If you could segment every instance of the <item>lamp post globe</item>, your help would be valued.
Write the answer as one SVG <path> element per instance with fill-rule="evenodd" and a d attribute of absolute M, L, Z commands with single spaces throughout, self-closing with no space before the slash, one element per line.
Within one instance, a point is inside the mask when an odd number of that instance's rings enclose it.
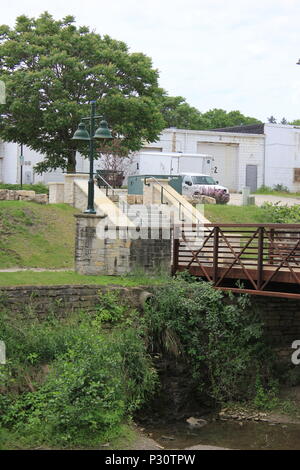
<path fill-rule="evenodd" d="M 103 141 L 113 138 L 109 129 L 106 121 L 102 119 L 100 123 L 100 127 L 95 131 L 95 122 L 97 118 L 102 118 L 102 116 L 96 116 L 96 101 L 91 101 L 91 111 L 90 116 L 82 119 L 82 121 L 86 120 L 89 121 L 90 133 L 87 130 L 83 122 L 80 123 L 71 140 L 84 141 L 89 141 L 89 169 L 88 192 L 88 201 L 87 208 L 84 212 L 88 214 L 96 214 L 94 206 L 94 164 L 95 142 L 97 140 Z"/>

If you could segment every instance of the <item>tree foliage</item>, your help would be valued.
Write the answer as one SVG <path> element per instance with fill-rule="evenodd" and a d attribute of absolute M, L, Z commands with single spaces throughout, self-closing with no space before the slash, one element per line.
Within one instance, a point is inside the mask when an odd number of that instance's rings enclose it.
<path fill-rule="evenodd" d="M 151 59 L 142 53 L 129 53 L 127 45 L 123 42 L 115 40 L 106 35 L 102 37 L 86 27 L 77 27 L 73 16 L 68 16 L 61 20 L 56 20 L 46 12 L 36 19 L 23 16 L 18 16 L 14 29 L 4 25 L 0 27 L 0 79 L 5 82 L 7 94 L 6 105 L 1 105 L 0 135 L 3 140 L 26 144 L 32 149 L 46 155 L 45 160 L 37 165 L 38 172 L 59 168 L 67 168 L 69 172 L 75 169 L 75 154 L 78 143 L 70 140 L 82 116 L 89 115 L 89 102 L 96 99 L 99 104 L 99 111 L 107 120 L 115 138 L 111 145 L 113 149 L 116 144 L 122 155 L 140 149 L 144 140 L 154 142 L 164 125 L 157 103 L 163 92 L 158 85 L 158 71 L 152 68 Z M 79 148 L 84 155 L 87 151 L 86 145 Z M 118 137 L 122 136 L 121 145 Z"/>
<path fill-rule="evenodd" d="M 202 114 L 198 109 L 189 105 L 184 98 L 180 96 L 172 97 L 165 95 L 162 100 L 161 109 L 167 127 L 174 127 L 184 129 L 200 130 L 211 129 L 244 125 L 259 123 L 260 121 L 254 118 L 245 116 L 239 111 L 232 111 L 228 112 L 222 109 L 212 109 Z"/>
<path fill-rule="evenodd" d="M 243 125 L 248 125 L 262 122 L 255 118 L 246 116 L 241 113 L 241 112 L 236 110 L 228 112 L 222 109 L 215 109 L 210 110 L 202 115 L 204 119 L 208 121 L 209 125 L 205 128 L 209 129 L 238 126 Z"/>

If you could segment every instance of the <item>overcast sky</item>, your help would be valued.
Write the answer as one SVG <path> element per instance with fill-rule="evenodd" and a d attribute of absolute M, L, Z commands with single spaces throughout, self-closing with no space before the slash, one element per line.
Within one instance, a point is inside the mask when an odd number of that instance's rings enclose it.
<path fill-rule="evenodd" d="M 13 25 L 17 15 L 37 16 L 47 9 L 57 20 L 71 14 L 75 16 L 78 25 L 87 25 L 98 32 L 126 42 L 132 52 L 142 52 L 151 57 L 155 68 L 160 71 L 160 84 L 171 95 L 180 95 L 186 98 L 190 105 L 194 106 L 203 112 L 215 107 L 229 110 L 239 110 L 243 113 L 265 121 L 272 113 L 279 121 L 283 117 L 292 120 L 300 117 L 300 66 L 295 65 L 300 55 L 300 0 L 114 0 L 26 0 L 14 0 L 2 4 L 0 23 Z"/>

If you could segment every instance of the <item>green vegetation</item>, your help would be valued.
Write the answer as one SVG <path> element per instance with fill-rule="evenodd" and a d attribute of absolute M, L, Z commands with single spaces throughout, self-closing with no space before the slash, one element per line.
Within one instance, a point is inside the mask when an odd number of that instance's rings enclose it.
<path fill-rule="evenodd" d="M 43 272 L 23 271 L 21 272 L 0 272 L 0 286 L 34 285 L 60 285 L 69 284 L 73 285 L 86 284 L 107 285 L 134 286 L 160 284 L 165 282 L 168 276 L 154 277 L 138 275 L 116 276 L 93 276 L 81 275 L 75 272 L 70 271 L 56 272 L 47 271 Z"/>
<path fill-rule="evenodd" d="M 278 184 L 272 188 L 267 186 L 262 186 L 256 190 L 254 194 L 271 195 L 277 196 L 280 197 L 296 197 L 294 198 L 300 197 L 300 192 L 292 193 L 288 190 L 288 188 L 283 185 Z"/>
<path fill-rule="evenodd" d="M 285 205 L 280 207 L 278 204 L 266 203 L 262 206 L 262 210 L 266 213 L 266 218 L 271 220 L 272 223 L 300 223 L 300 205 L 294 205 L 289 207 Z"/>
<path fill-rule="evenodd" d="M 74 246 L 75 220 L 73 216 L 78 211 L 66 204 L 42 205 L 21 201 L 0 201 L 0 268 L 21 267 L 60 268 L 72 268 L 74 261 Z"/>
<path fill-rule="evenodd" d="M 50 169 L 67 168 L 69 172 L 75 170 L 77 149 L 86 155 L 88 151 L 88 145 L 81 145 L 70 139 L 77 127 L 82 117 L 88 115 L 91 109 L 88 103 L 92 100 L 98 100 L 101 114 L 105 116 L 113 132 L 114 140 L 101 148 L 103 154 L 110 154 L 115 151 L 120 155 L 127 156 L 129 152 L 139 150 L 145 141 L 154 142 L 165 125 L 159 107 L 163 92 L 158 83 L 158 71 L 152 67 L 151 59 L 144 54 L 137 52 L 131 53 L 124 42 L 113 39 L 106 34 L 102 36 L 88 27 L 75 25 L 75 17 L 68 15 L 57 21 L 48 12 L 44 12 L 37 19 L 23 15 L 17 17 L 14 28 L 4 24 L 0 28 L 0 76 L 6 86 L 6 104 L 1 105 L 0 135 L 4 141 L 29 144 L 30 148 L 44 154 L 44 159 L 35 166 L 35 170 L 41 173 Z"/>
<path fill-rule="evenodd" d="M 115 294 L 109 293 L 99 299 L 99 309 L 94 315 L 81 314 L 59 320 L 51 315 L 43 323 L 37 320 L 14 317 L 2 311 L 0 318 L 0 336 L 6 343 L 8 359 L 6 366 L 0 366 L 0 440 L 0 448 L 14 447 L 17 443 L 18 448 L 30 448 L 44 445 L 59 448 L 79 446 L 99 448 L 101 444 L 124 434 L 124 426 L 129 422 L 133 412 L 143 404 L 147 398 L 153 394 L 157 384 L 157 376 L 147 352 L 142 337 L 142 331 L 137 322 L 137 313 L 121 303 Z M 112 329 L 115 324 L 119 328 Z"/>
<path fill-rule="evenodd" d="M 206 112 L 202 113 L 196 108 L 189 105 L 186 101 L 186 99 L 180 96 L 171 96 L 165 95 L 161 101 L 161 112 L 164 118 L 166 127 L 175 127 L 179 129 L 192 129 L 196 130 L 220 128 L 227 127 L 260 123 L 257 119 L 251 117 L 245 116 L 238 111 L 232 111 L 228 112 L 222 109 L 212 109 Z"/>
<path fill-rule="evenodd" d="M 245 224 L 249 223 L 253 224 L 264 223 L 300 223 L 300 205 L 294 205 L 289 207 L 285 205 L 281 205 L 270 203 L 264 203 L 261 207 L 255 206 L 237 206 L 229 205 L 225 206 L 213 205 L 204 205 L 204 215 L 213 223 L 224 223 Z"/>
<path fill-rule="evenodd" d="M 155 295 L 149 299 L 142 316 L 123 302 L 115 292 L 100 296 L 97 312 L 73 314 L 63 319 L 50 315 L 42 321 L 2 311 L 0 315 L 0 338 L 6 342 L 8 360 L 6 366 L 0 366 L 0 448 L 100 448 L 101 443 L 112 442 L 111 448 L 117 447 L 116 439 L 124 439 L 124 435 L 135 436 L 128 426 L 135 412 L 150 401 L 159 389 L 159 381 L 150 356 L 170 361 L 179 372 L 184 370 L 190 388 L 200 404 L 244 406 L 269 411 L 290 403 L 278 400 L 280 370 L 275 367 L 274 356 L 264 336 L 262 319 L 251 307 L 248 296 L 234 297 L 216 290 L 207 282 L 198 281 L 187 274 L 182 274 L 156 290 Z"/>
<path fill-rule="evenodd" d="M 186 274 L 167 285 L 156 294 L 147 305 L 144 319 L 152 350 L 175 357 L 177 361 L 185 363 L 190 369 L 191 377 L 194 382 L 197 392 L 205 395 L 216 403 L 223 403 L 228 401 L 255 398 L 258 379 L 266 395 L 273 385 L 272 354 L 263 337 L 263 324 L 258 315 L 249 308 L 248 296 L 240 296 L 234 303 L 233 298 L 213 289 L 208 282 L 198 282 Z"/>
<path fill-rule="evenodd" d="M 39 184 L 31 184 L 33 185 L 28 184 L 24 184 L 23 183 L 22 188 L 20 184 L 0 184 L 0 189 L 19 190 L 29 190 L 34 191 L 38 194 L 48 194 L 49 190 L 47 186 L 41 183 L 37 183 Z"/>
<path fill-rule="evenodd" d="M 216 205 L 208 204 L 204 206 L 204 212 L 205 216 L 213 223 L 239 223 L 243 224 L 250 223 L 270 223 L 272 222 L 270 214 L 266 214 L 266 212 L 263 208 L 255 206 L 250 206 Z"/>

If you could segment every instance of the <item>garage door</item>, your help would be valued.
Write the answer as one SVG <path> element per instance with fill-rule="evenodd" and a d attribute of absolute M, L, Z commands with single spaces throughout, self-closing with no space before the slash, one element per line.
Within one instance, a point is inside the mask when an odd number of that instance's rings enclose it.
<path fill-rule="evenodd" d="M 214 160 L 212 168 L 212 175 L 215 179 L 219 181 L 219 184 L 226 186 L 231 191 L 237 191 L 238 187 L 238 180 L 237 167 L 239 144 L 210 143 L 202 142 L 198 142 L 197 147 L 197 153 L 203 153 L 208 154 L 213 156 Z"/>

